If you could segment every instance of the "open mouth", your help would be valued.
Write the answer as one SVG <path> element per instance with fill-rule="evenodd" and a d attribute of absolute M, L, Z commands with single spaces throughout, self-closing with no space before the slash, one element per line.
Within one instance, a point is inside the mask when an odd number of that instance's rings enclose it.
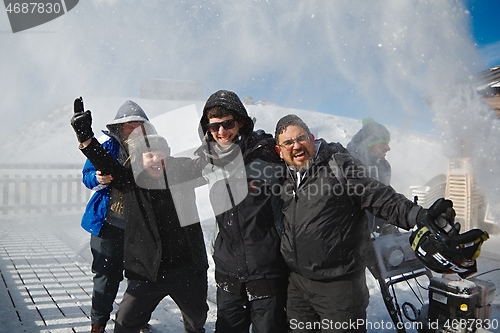
<path fill-rule="evenodd" d="M 294 155 L 294 157 L 298 157 L 303 156 L 306 154 L 302 151 Z"/>
<path fill-rule="evenodd" d="M 296 153 L 293 156 L 293 158 L 298 159 L 302 159 L 306 157 L 306 155 L 305 151 L 300 151 Z"/>

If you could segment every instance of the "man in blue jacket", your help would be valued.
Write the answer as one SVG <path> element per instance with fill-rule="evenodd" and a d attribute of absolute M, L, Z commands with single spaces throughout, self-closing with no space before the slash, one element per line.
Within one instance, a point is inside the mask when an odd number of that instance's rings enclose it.
<path fill-rule="evenodd" d="M 91 333 L 103 333 L 113 308 L 113 303 L 116 297 L 120 283 L 123 279 L 123 252 L 125 220 L 123 214 L 123 196 L 121 192 L 109 186 L 113 175 L 105 174 L 103 170 L 99 170 L 87 159 L 83 168 L 83 182 L 87 188 L 95 191 L 88 203 L 81 222 L 82 227 L 91 234 L 90 246 L 93 257 L 92 270 L 94 274 L 91 316 Z M 133 130 L 142 125 L 147 133 L 156 132 L 142 108 L 134 102 L 129 100 L 124 103 L 118 110 L 114 120 L 106 125 L 108 131 L 103 131 L 109 138 L 102 144 L 120 164 L 124 164 L 129 156 L 126 141 Z"/>

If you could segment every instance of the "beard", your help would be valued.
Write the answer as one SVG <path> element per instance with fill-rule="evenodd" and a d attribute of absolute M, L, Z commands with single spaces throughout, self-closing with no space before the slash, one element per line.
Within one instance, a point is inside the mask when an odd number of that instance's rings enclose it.
<path fill-rule="evenodd" d="M 306 171 L 311 167 L 313 160 L 313 159 L 311 156 L 305 163 L 300 165 L 294 164 L 290 165 L 290 167 L 293 171 L 302 173 Z"/>

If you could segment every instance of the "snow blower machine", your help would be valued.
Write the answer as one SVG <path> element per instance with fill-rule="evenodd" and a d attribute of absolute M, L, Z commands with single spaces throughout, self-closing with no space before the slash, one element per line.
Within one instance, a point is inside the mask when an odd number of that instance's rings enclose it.
<path fill-rule="evenodd" d="M 487 233 L 479 229 L 473 229 L 460 234 L 460 224 L 448 221 L 441 215 L 434 218 L 429 213 L 410 232 L 401 232 L 397 229 L 389 228 L 390 232 L 372 233 L 373 252 L 368 268 L 378 283 L 386 307 L 397 333 L 404 333 L 411 329 L 424 333 L 458 333 L 491 332 L 499 330 L 497 319 L 490 320 L 491 306 L 496 289 L 493 283 L 481 280 L 473 276 L 477 271 L 477 264 L 476 260 L 479 255 L 482 243 L 489 238 Z M 395 286 L 402 283 L 410 290 L 419 304 L 415 305 L 411 302 L 406 301 L 400 304 Z"/>

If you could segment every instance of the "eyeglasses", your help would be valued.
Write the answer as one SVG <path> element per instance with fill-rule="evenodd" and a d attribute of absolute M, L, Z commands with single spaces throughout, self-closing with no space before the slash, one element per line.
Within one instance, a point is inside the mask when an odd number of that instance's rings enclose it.
<path fill-rule="evenodd" d="M 207 126 L 209 131 L 212 132 L 218 132 L 221 125 L 225 130 L 233 129 L 234 128 L 236 123 L 235 120 L 236 119 L 229 119 L 221 122 L 213 123 L 209 123 Z"/>
<path fill-rule="evenodd" d="M 286 140 L 282 143 L 277 146 L 279 146 L 284 148 L 288 150 L 292 148 L 295 142 L 301 144 L 305 142 L 310 140 L 310 136 L 307 134 L 303 134 L 294 139 Z"/>

